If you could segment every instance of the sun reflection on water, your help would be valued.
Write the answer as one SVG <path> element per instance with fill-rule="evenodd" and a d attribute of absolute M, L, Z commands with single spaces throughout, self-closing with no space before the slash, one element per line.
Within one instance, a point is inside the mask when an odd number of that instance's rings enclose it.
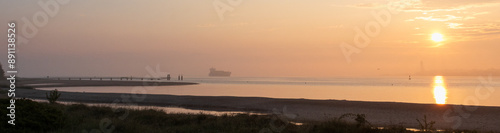
<path fill-rule="evenodd" d="M 435 76 L 434 79 L 434 97 L 436 101 L 436 104 L 446 104 L 447 94 L 447 89 L 446 91 L 444 80 L 442 76 Z"/>

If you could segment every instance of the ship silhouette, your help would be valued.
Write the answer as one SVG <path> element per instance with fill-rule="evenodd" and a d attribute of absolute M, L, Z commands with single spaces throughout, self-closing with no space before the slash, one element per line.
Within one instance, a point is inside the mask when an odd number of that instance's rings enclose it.
<path fill-rule="evenodd" d="M 217 70 L 214 68 L 210 68 L 210 71 L 209 76 L 212 77 L 229 77 L 231 74 L 231 72 L 227 71 L 223 71 Z"/>

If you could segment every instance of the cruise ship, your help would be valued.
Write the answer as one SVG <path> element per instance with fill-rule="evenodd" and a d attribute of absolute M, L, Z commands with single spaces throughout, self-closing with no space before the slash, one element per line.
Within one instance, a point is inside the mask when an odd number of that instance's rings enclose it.
<path fill-rule="evenodd" d="M 231 72 L 227 71 L 223 71 L 217 70 L 214 68 L 210 68 L 210 71 L 209 76 L 212 77 L 229 77 L 231 74 Z"/>

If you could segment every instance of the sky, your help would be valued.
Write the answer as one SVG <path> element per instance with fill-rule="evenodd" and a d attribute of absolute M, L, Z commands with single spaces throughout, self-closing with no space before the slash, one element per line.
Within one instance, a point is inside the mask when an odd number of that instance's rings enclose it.
<path fill-rule="evenodd" d="M 500 0 L 352 0 L 348 1 L 332 0 L 305 1 L 301 0 L 205 0 L 152 0 L 148 1 L 128 0 L 43 0 L 39 1 L 25 0 L 1 0 L 0 5 L 0 23 L 16 22 L 17 39 L 16 53 L 19 76 L 31 77 L 58 76 L 145 76 L 148 72 L 145 68 L 158 66 L 161 71 L 176 75 L 181 74 L 194 77 L 207 76 L 211 67 L 232 72 L 232 76 L 239 77 L 323 77 L 381 75 L 402 75 L 415 74 L 423 70 L 435 72 L 499 69 L 500 63 L 497 59 L 500 55 Z M 3 35 L 0 39 L 2 43 L 0 61 L 7 70 L 7 36 Z M 431 36 L 435 33 L 442 35 L 443 42 L 434 41 Z M 3 25 L 0 30 L 7 31 L 8 25 Z M 396 5 L 400 8 L 389 8 Z"/>

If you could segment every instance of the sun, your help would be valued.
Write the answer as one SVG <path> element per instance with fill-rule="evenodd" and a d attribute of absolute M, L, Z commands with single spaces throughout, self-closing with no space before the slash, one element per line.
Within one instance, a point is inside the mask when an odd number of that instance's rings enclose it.
<path fill-rule="evenodd" d="M 433 40 L 435 42 L 440 42 L 444 41 L 443 35 L 439 33 L 433 33 L 431 36 L 431 40 Z"/>

